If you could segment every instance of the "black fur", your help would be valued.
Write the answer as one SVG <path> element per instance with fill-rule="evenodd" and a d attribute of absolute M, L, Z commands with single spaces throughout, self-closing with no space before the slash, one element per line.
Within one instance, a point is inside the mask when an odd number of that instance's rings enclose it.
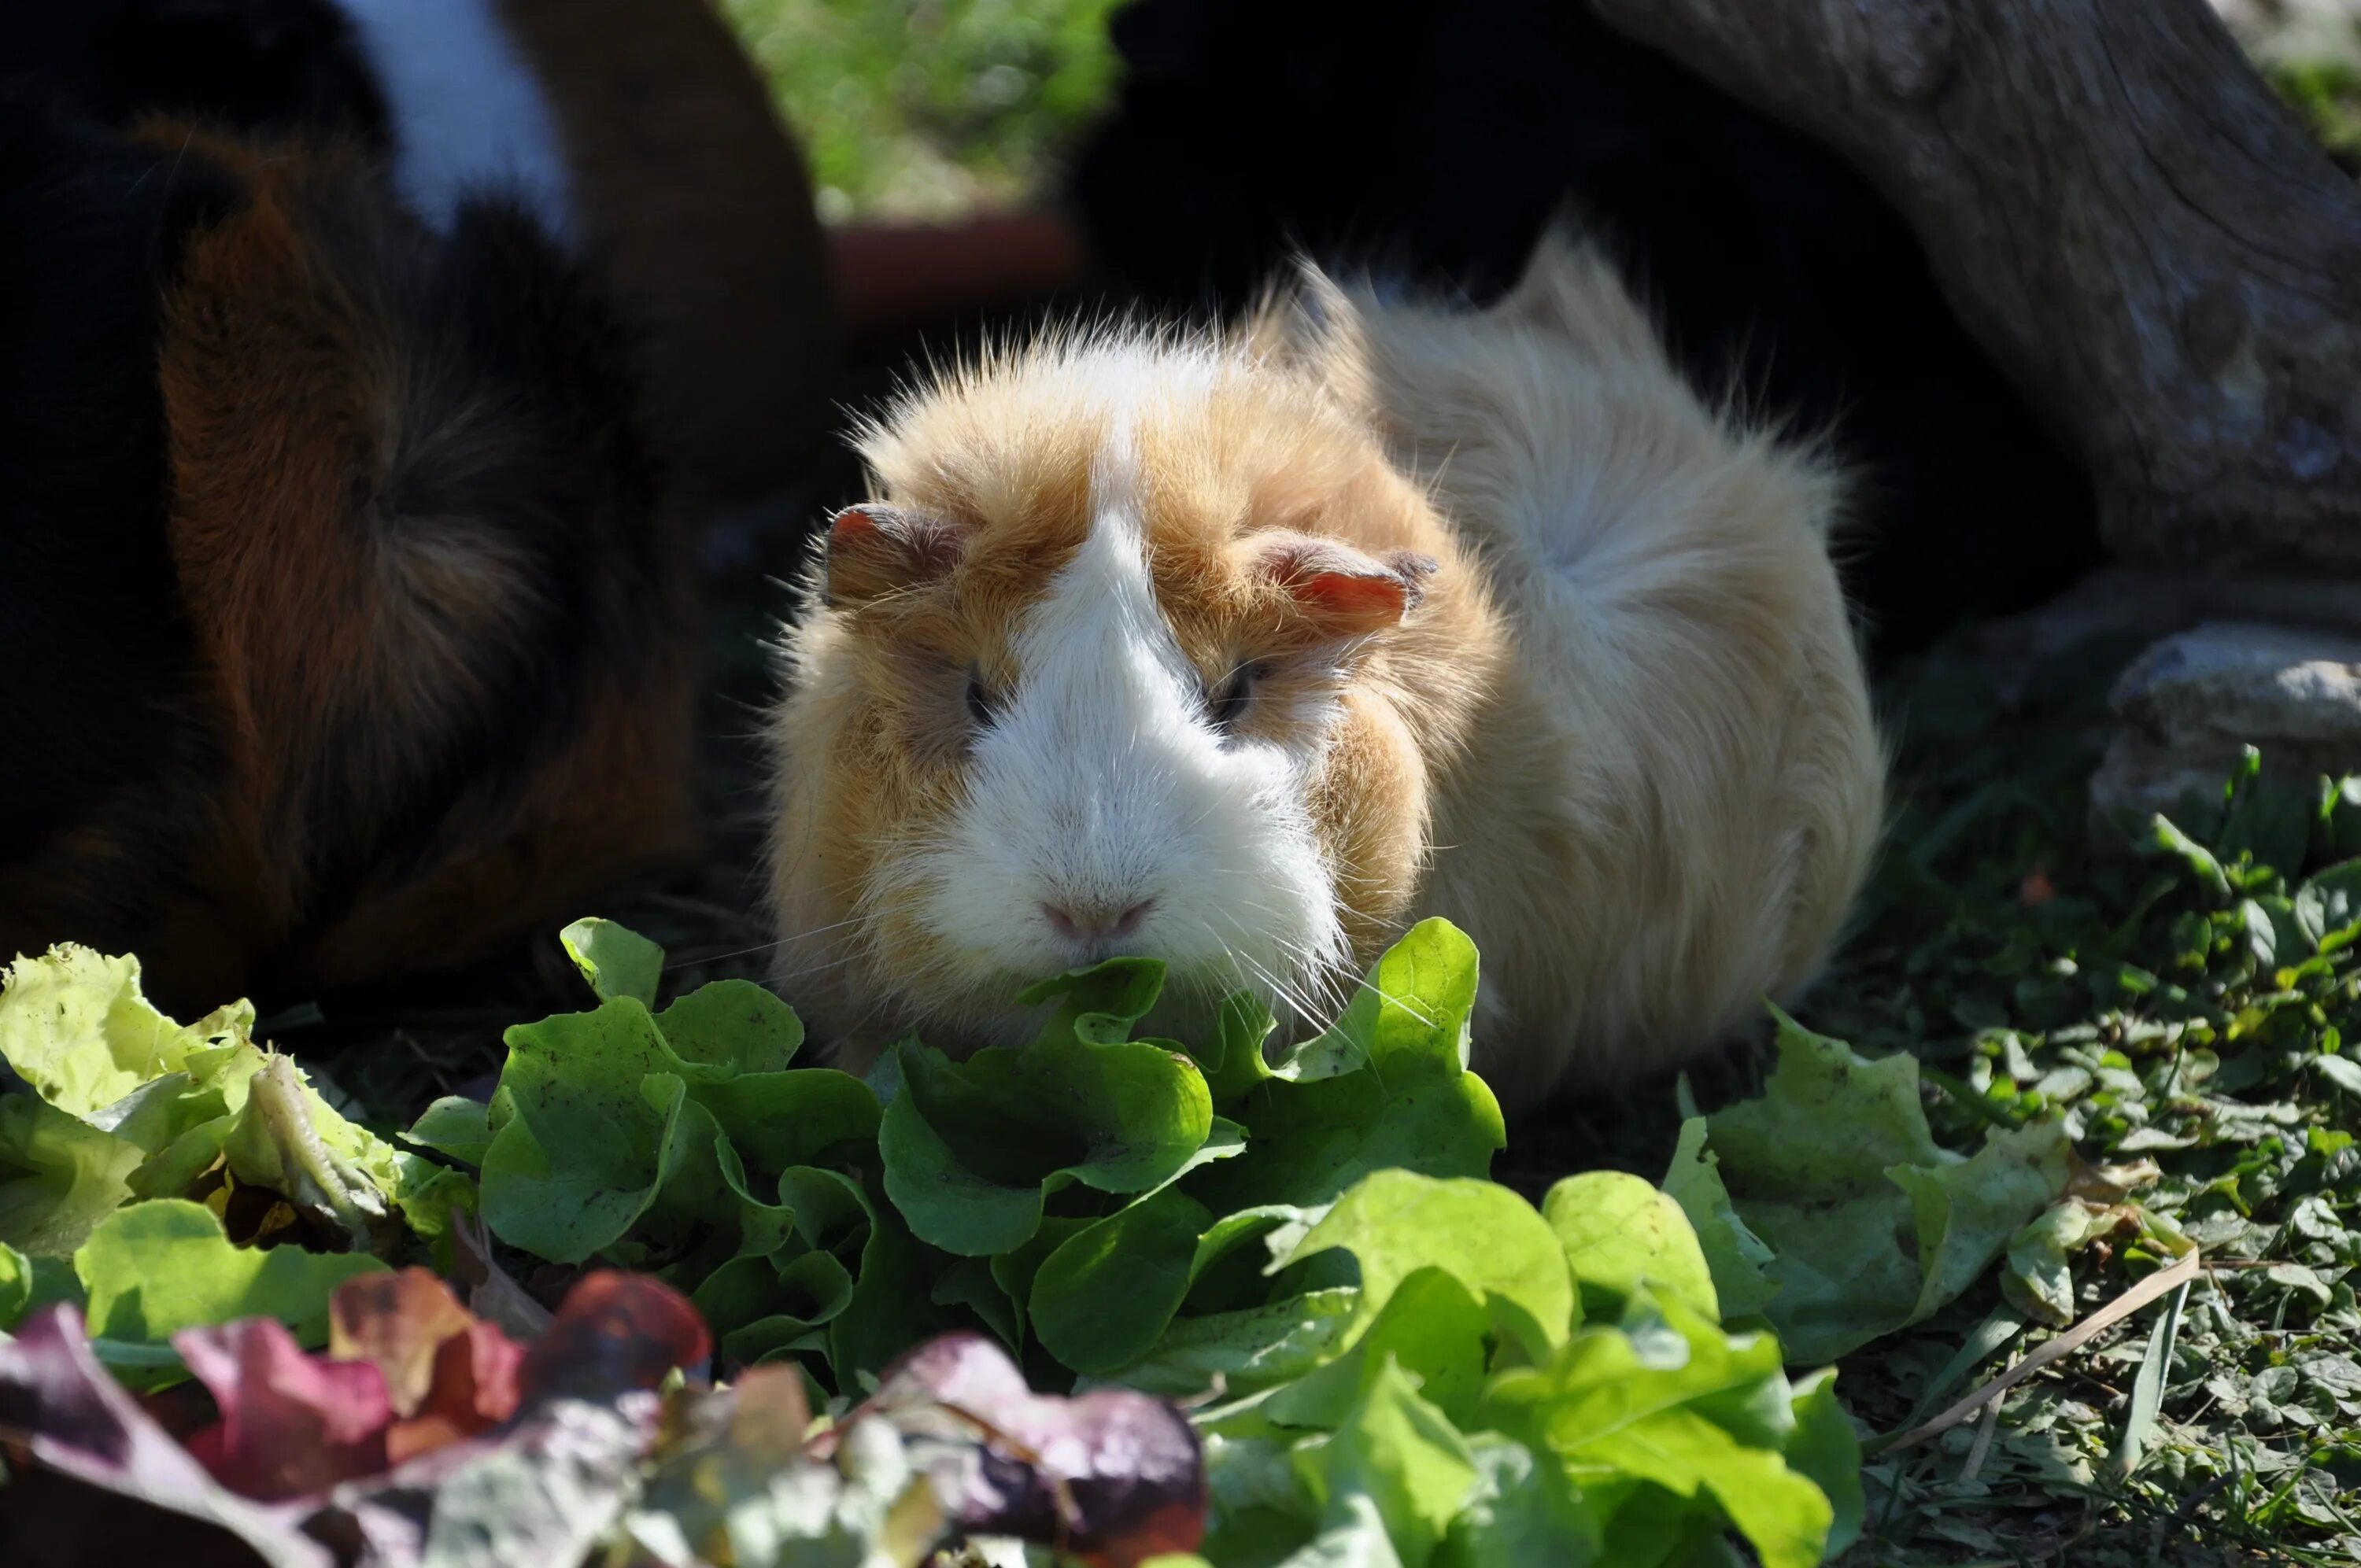
<path fill-rule="evenodd" d="M 343 16 L 326 0 L 5 0 L 0 6 L 0 82 L 36 88 L 104 124 L 124 128 L 148 114 L 206 122 L 232 131 L 283 137 L 298 131 L 341 134 L 383 152 L 390 138 L 386 104 Z"/>
<path fill-rule="evenodd" d="M 1112 24 L 1129 73 L 1115 110 L 1079 154 L 1070 190 L 1095 247 L 1127 281 L 1168 305 L 1239 306 L 1299 240 L 1320 256 L 1373 263 L 1480 299 L 1510 284 L 1544 225 L 1569 203 L 1628 265 L 1667 323 L 1678 360 L 1703 391 L 1741 390 L 1755 406 L 1833 433 L 1868 483 L 1848 579 L 1886 652 L 1917 646 L 1962 618 L 2029 607 L 2097 561 L 2095 510 L 2086 479 L 1959 325 L 1935 286 L 1917 242 L 1868 183 L 1835 157 L 1597 22 L 1576 0 L 1134 0 Z"/>
<path fill-rule="evenodd" d="M 0 765 L 0 861 L 91 805 L 170 769 L 192 766 L 202 740 L 179 715 L 191 681 L 192 641 L 178 600 L 165 532 L 165 456 L 157 368 L 161 297 L 187 232 L 236 206 L 237 184 L 203 160 L 140 146 L 60 117 L 48 104 L 0 93 L 0 670 L 7 682 L 5 765 Z"/>

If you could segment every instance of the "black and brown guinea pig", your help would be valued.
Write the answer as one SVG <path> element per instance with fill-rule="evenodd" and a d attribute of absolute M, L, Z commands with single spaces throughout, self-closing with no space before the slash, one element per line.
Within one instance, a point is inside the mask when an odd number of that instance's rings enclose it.
<path fill-rule="evenodd" d="M 249 137 L 338 137 L 379 159 L 415 218 L 446 233 L 468 196 L 503 193 L 526 209 L 552 242 L 585 265 L 630 334 L 652 433 L 673 490 L 692 509 L 763 498 L 793 483 L 827 426 L 839 332 L 806 164 L 753 68 L 709 0 L 16 0 L 0 10 L 0 82 L 30 85 L 119 130 L 157 114 Z"/>
<path fill-rule="evenodd" d="M 805 178 L 746 65 L 701 0 L 626 0 L 559 7 L 265 0 L 57 0 L 0 18 L 0 668 L 11 678 L 9 763 L 0 769 L 0 956 L 68 938 L 141 955 L 158 996 L 193 1008 L 249 990 L 282 999 L 464 962 L 587 908 L 604 888 L 683 855 L 691 841 L 689 519 L 701 507 L 782 484 L 796 430 L 819 420 L 829 322 Z"/>
<path fill-rule="evenodd" d="M 1563 236 L 1543 244 L 1521 281 L 1484 312 L 1402 302 L 1310 280 L 1235 330 L 1073 329 L 936 376 L 888 411 L 862 438 L 874 498 L 835 516 L 785 651 L 788 690 L 777 714 L 774 870 L 782 989 L 856 1068 L 907 1029 L 953 1052 L 1024 1039 L 1040 1014 L 1016 1000 L 1029 981 L 1120 954 L 1162 958 L 1170 977 L 1153 1029 L 1197 1037 L 1225 993 L 1251 989 L 1298 1030 L 1331 1017 L 1361 969 L 1414 918 L 1440 914 L 1469 931 L 1484 957 L 1473 1062 L 1513 1113 L 1571 1083 L 1595 1083 L 1708 1052 L 1809 981 L 1837 938 L 1882 833 L 1885 757 L 1831 546 L 1845 486 L 1822 454 L 1693 393 L 1610 266 Z"/>

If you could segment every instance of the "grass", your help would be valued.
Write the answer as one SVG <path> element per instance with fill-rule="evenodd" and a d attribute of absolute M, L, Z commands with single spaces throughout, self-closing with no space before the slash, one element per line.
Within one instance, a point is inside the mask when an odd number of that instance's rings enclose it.
<path fill-rule="evenodd" d="M 940 216 L 972 204 L 1016 200 L 1038 185 L 1060 148 L 1104 102 L 1114 85 L 1115 63 L 1104 26 L 1116 0 L 723 0 L 727 13 L 773 84 L 775 97 L 812 159 L 822 216 Z"/>
<path fill-rule="evenodd" d="M 2191 1242 L 2211 1262 L 2178 1304 L 2169 1298 L 2100 1336 L 2004 1398 L 1988 1432 L 1968 1423 L 1934 1443 L 1872 1463 L 1870 1564 L 2068 1563 L 2085 1568 L 2240 1561 L 2361 1564 L 2361 1365 L 2354 1358 L 2361 1243 L 2361 995 L 2349 932 L 2323 938 L 2309 921 L 2350 877 L 2361 788 L 2244 773 L 2219 800 L 2188 802 L 2181 841 L 2123 841 L 2085 817 L 2083 784 L 2096 760 L 2107 680 L 2131 649 L 2082 649 L 2041 669 L 2012 672 L 1963 649 L 1895 674 L 1884 695 L 1905 740 L 1900 816 L 1858 937 L 1806 1019 L 1872 1054 L 1911 1050 L 1938 1085 L 1929 1113 L 1953 1146 L 1968 1147 L 1985 1125 L 2062 1113 L 2076 1135 L 2093 1235 L 2047 1257 L 2023 1237 L 2004 1267 L 1934 1321 L 1852 1359 L 1839 1382 L 1853 1410 L 1877 1431 L 1897 1431 L 2113 1299 Z"/>
<path fill-rule="evenodd" d="M 2347 172 L 2361 171 L 2361 68 L 2345 60 L 2270 61 L 2264 66 L 2264 74 L 2285 103 L 2294 109 L 2313 135 Z"/>

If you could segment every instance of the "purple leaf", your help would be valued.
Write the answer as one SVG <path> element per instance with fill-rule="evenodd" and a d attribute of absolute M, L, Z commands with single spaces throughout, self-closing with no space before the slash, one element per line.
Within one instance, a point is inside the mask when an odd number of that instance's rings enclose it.
<path fill-rule="evenodd" d="M 852 1414 L 888 1420 L 909 1438 L 927 1441 L 927 1466 L 946 1511 L 971 1532 L 1013 1535 L 1062 1548 L 1087 1564 L 1123 1568 L 1159 1554 L 1193 1551 L 1204 1534 L 1205 1487 L 1200 1439 L 1177 1408 L 1162 1399 L 1127 1390 L 1103 1389 L 1071 1398 L 1035 1395 L 998 1344 L 979 1334 L 961 1332 L 929 1340 L 888 1367 L 873 1399 Z"/>
<path fill-rule="evenodd" d="M 87 1345 L 80 1313 L 69 1305 L 57 1305 L 34 1313 L 20 1325 L 13 1341 L 0 1343 L 0 1438 L 22 1444 L 39 1464 L 60 1475 L 147 1506 L 79 1510 L 69 1527 L 80 1530 L 65 1561 L 130 1562 L 155 1554 L 159 1509 L 218 1525 L 244 1541 L 269 1568 L 332 1568 L 330 1553 L 298 1531 L 295 1511 L 250 1503 L 219 1486 L 201 1464 L 150 1419 L 100 1365 Z"/>

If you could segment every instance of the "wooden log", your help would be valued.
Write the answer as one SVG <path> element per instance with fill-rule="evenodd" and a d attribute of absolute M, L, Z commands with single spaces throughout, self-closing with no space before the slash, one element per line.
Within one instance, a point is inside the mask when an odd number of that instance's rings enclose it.
<path fill-rule="evenodd" d="M 1960 317 L 2087 462 L 2098 490 L 2106 541 L 2120 554 L 2147 563 L 2290 564 L 2361 572 L 2361 195 L 2273 96 L 2203 0 L 1591 0 L 1601 18 L 1836 149 L 1875 182 L 1914 227 Z"/>

